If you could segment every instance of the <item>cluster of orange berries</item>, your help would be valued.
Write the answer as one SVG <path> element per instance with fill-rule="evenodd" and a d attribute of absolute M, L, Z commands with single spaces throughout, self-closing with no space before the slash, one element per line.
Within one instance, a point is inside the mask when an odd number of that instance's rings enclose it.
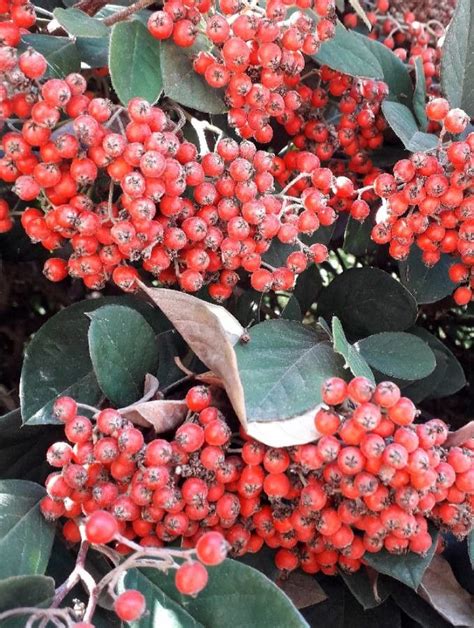
<path fill-rule="evenodd" d="M 59 470 L 46 479 L 47 497 L 40 503 L 43 514 L 50 519 L 67 518 L 62 531 L 69 542 L 78 542 L 82 536 L 77 522 L 85 520 L 86 535 L 94 543 L 114 542 L 117 550 L 126 553 L 131 551 L 123 539 L 136 539 L 142 547 L 158 547 L 180 540 L 182 548 L 197 548 L 210 531 L 223 535 L 234 557 L 261 550 L 263 544 L 275 549 L 276 566 L 287 573 L 299 566 L 308 573 L 335 574 L 338 566 L 351 573 L 360 569 L 366 552 L 375 553 L 384 548 L 395 555 L 410 551 L 424 555 L 433 543 L 427 527 L 429 520 L 461 537 L 469 532 L 473 523 L 474 489 L 474 443 L 472 439 L 459 447 L 443 448 L 449 430 L 439 418 L 414 426 L 417 409 L 391 381 L 376 385 L 358 376 L 347 383 L 339 378 L 331 378 L 324 384 L 322 393 L 324 404 L 315 416 L 315 426 L 321 436 L 317 442 L 286 448 L 270 448 L 250 438 L 241 429 L 242 448 L 231 447 L 232 433 L 221 412 L 213 404 L 208 387 L 196 386 L 187 391 L 188 418 L 177 430 L 173 440 L 155 439 L 146 442 L 142 431 L 125 420 L 118 410 L 106 409 L 95 414 L 95 422 L 77 413 L 77 403 L 67 396 L 57 399 L 53 414 L 64 423 L 67 442 L 54 443 L 47 452 L 48 462 Z M 222 542 L 213 541 L 221 550 L 218 556 L 225 556 Z"/>
<path fill-rule="evenodd" d="M 305 55 L 312 55 L 318 52 L 321 43 L 332 38 L 335 33 L 335 0 L 298 0 L 294 2 L 273 1 L 266 3 L 264 10 L 254 5 L 243 10 L 244 4 L 238 0 L 225 0 L 219 3 L 219 10 L 206 17 L 204 35 L 213 47 L 212 52 L 200 51 L 194 61 L 194 70 L 203 76 L 210 86 L 217 89 L 225 87 L 225 99 L 230 108 L 228 116 L 230 124 L 235 127 L 243 138 L 254 138 L 260 143 L 269 143 L 274 135 L 270 122 L 273 117 L 280 124 L 290 124 L 302 102 L 297 87 L 301 81 L 301 75 L 305 67 Z M 206 14 L 214 3 L 209 0 L 197 4 L 186 3 L 181 0 L 166 0 L 162 10 L 153 13 L 148 22 L 149 32 L 158 39 L 167 39 L 171 37 L 177 46 L 187 47 L 195 44 L 201 14 Z M 315 20 L 305 9 L 311 9 L 318 15 Z M 288 14 L 293 5 L 303 10 Z"/>
<path fill-rule="evenodd" d="M 386 217 L 373 228 L 372 239 L 379 244 L 390 243 L 389 252 L 397 260 L 405 260 L 414 242 L 421 249 L 424 263 L 428 266 L 434 266 L 440 259 L 442 253 L 447 253 L 460 258 L 460 262 L 454 263 L 448 272 L 452 281 L 460 285 L 453 294 L 456 304 L 465 305 L 473 299 L 474 275 L 474 204 L 473 187 L 474 165 L 474 133 L 470 133 L 465 140 L 442 143 L 446 134 L 457 135 L 465 130 L 469 122 L 469 116 L 460 109 L 451 109 L 447 101 L 441 98 L 434 98 L 426 106 L 427 117 L 442 126 L 439 147 L 435 155 L 416 153 L 409 158 L 398 161 L 393 168 L 393 174 L 380 174 L 374 182 L 375 193 L 385 201 Z"/>
<path fill-rule="evenodd" d="M 372 26 L 372 31 L 368 34 L 369 38 L 379 41 L 394 52 L 402 61 L 414 66 L 416 58 L 421 59 L 427 88 L 430 93 L 434 93 L 438 88 L 440 70 L 441 50 L 439 43 L 445 32 L 445 28 L 453 14 L 453 3 L 446 2 L 441 4 L 432 2 L 430 7 L 422 7 L 423 2 L 418 1 L 413 4 L 412 10 L 407 9 L 406 2 L 401 3 L 390 0 L 377 0 L 374 9 L 366 13 L 368 19 Z M 347 12 L 343 19 L 346 28 L 356 28 L 360 22 L 359 16 L 354 12 Z M 439 22 L 439 8 L 450 8 L 443 17 L 444 24 Z"/>
<path fill-rule="evenodd" d="M 354 78 L 324 66 L 313 72 L 317 75 L 319 85 L 313 89 L 306 85 L 299 86 L 298 90 L 302 103 L 295 116 L 284 124 L 285 131 L 292 137 L 295 147 L 313 152 L 323 161 L 329 161 L 336 152 L 340 151 L 351 158 L 347 169 L 359 174 L 367 174 L 373 167 L 366 154 L 381 147 L 383 143 L 383 132 L 386 127 L 386 123 L 381 111 L 381 103 L 388 94 L 388 85 L 382 81 Z M 327 122 L 327 111 L 329 106 L 334 117 L 334 107 L 336 103 L 340 114 L 334 124 Z"/>

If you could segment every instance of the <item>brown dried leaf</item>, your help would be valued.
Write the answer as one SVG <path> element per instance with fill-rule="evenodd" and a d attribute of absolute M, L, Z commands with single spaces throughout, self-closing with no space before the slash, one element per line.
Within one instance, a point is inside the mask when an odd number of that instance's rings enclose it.
<path fill-rule="evenodd" d="M 315 578 L 302 572 L 296 571 L 290 574 L 288 578 L 278 580 L 277 584 L 291 600 L 297 609 L 302 609 L 319 603 L 327 599 L 327 596 Z"/>
<path fill-rule="evenodd" d="M 187 407 L 184 400 L 154 400 L 136 404 L 129 411 L 124 414 L 125 418 L 131 421 L 135 424 L 146 427 L 153 426 L 157 433 L 162 433 L 174 429 L 184 421 L 187 413 Z"/>
<path fill-rule="evenodd" d="M 470 421 L 470 422 L 457 430 L 449 433 L 446 442 L 446 447 L 452 447 L 460 445 L 471 438 L 474 438 L 474 421 Z"/>
<path fill-rule="evenodd" d="M 243 388 L 239 375 L 236 356 L 233 347 L 244 332 L 239 322 L 226 310 L 220 306 L 210 304 L 190 295 L 172 290 L 160 288 L 150 288 L 140 282 L 140 287 L 165 314 L 200 360 L 222 381 L 228 396 L 237 415 L 242 424 L 247 427 Z"/>
<path fill-rule="evenodd" d="M 448 562 L 440 556 L 435 555 L 432 560 L 425 573 L 418 591 L 419 595 L 424 599 L 443 617 L 454 626 L 463 626 L 474 627 L 474 602 L 471 595 L 459 585 Z"/>

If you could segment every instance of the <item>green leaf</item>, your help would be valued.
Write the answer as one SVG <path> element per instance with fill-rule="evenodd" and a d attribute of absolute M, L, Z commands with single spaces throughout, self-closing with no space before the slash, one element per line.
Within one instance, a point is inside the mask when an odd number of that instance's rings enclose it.
<path fill-rule="evenodd" d="M 467 542 L 468 544 L 468 552 L 472 568 L 474 569 L 474 530 L 472 530 L 468 536 Z"/>
<path fill-rule="evenodd" d="M 158 366 L 158 352 L 153 329 L 141 314 L 130 308 L 118 305 L 107 305 L 90 313 L 91 322 L 88 333 L 89 349 L 92 362 L 97 380 L 102 391 L 113 404 L 120 407 L 128 405 L 142 397 L 145 374 L 154 373 Z"/>
<path fill-rule="evenodd" d="M 81 61 L 91 68 L 98 68 L 108 66 L 109 50 L 109 38 L 87 37 L 76 37 L 76 45 Z"/>
<path fill-rule="evenodd" d="M 368 37 L 352 31 L 353 35 L 358 41 L 359 49 L 362 43 L 364 46 L 378 62 L 382 70 L 382 78 L 389 88 L 389 98 L 411 106 L 413 90 L 412 84 L 407 66 L 388 48 L 380 42 L 372 39 Z"/>
<path fill-rule="evenodd" d="M 281 312 L 281 318 L 283 319 L 297 321 L 301 322 L 303 317 L 298 300 L 296 299 L 295 295 L 291 295 L 287 301 L 285 306 Z"/>
<path fill-rule="evenodd" d="M 320 51 L 315 55 L 312 58 L 322 65 L 326 65 L 335 70 L 354 76 L 382 79 L 384 74 L 383 70 L 378 60 L 367 46 L 361 45 L 360 37 L 353 31 L 346 30 L 340 23 L 336 27 L 336 33 L 334 38 L 322 44 Z"/>
<path fill-rule="evenodd" d="M 450 103 L 451 107 L 459 107 L 466 111 L 470 117 L 474 117 L 474 7 L 470 0 L 458 0 L 454 16 L 447 30 L 442 51 L 441 76 L 441 84 L 444 92 Z"/>
<path fill-rule="evenodd" d="M 436 360 L 436 366 L 432 373 L 426 377 L 420 380 L 411 383 L 407 386 L 402 386 L 403 395 L 409 397 L 414 403 L 418 403 L 429 397 L 430 395 L 435 394 L 439 387 L 443 385 L 443 382 L 446 376 L 448 365 L 448 358 L 444 353 L 436 349 L 432 349 L 434 355 Z"/>
<path fill-rule="evenodd" d="M 20 381 L 20 399 L 23 422 L 29 425 L 59 423 L 52 417 L 51 408 L 56 398 L 61 395 L 69 395 L 84 403 L 95 405 L 101 397 L 101 392 L 96 379 L 90 357 L 87 336 L 90 321 L 85 314 L 105 305 L 112 304 L 123 304 L 138 310 L 154 328 L 156 333 L 170 328 L 170 324 L 160 311 L 152 308 L 147 304 L 133 297 L 122 296 L 91 299 L 77 303 L 61 311 L 47 321 L 35 335 L 26 350 Z"/>
<path fill-rule="evenodd" d="M 48 606 L 51 602 L 54 596 L 55 588 L 55 584 L 52 578 L 41 575 L 25 575 L 23 576 L 13 576 L 0 580 L 0 613 L 13 609 L 23 607 L 32 607 L 39 608 Z M 28 619 L 28 614 L 16 616 L 2 620 L 2 628 L 24 628 Z"/>
<path fill-rule="evenodd" d="M 38 427 L 22 426 L 20 410 L 16 410 L 0 417 L 0 479 L 24 479 L 42 482 L 51 470 L 45 459 L 47 448 L 54 442 L 63 438 L 64 431 L 58 427 L 51 427 L 44 429 Z"/>
<path fill-rule="evenodd" d="M 244 391 L 247 421 L 267 421 L 284 420 L 303 413 L 321 403 L 321 383 L 330 376 L 344 376 L 343 360 L 333 350 L 328 341 L 322 341 L 316 333 L 298 323 L 280 320 L 262 322 L 249 330 L 250 339 L 248 343 L 235 345 L 238 367 Z"/>
<path fill-rule="evenodd" d="M 63 78 L 70 73 L 80 71 L 80 60 L 78 51 L 73 40 L 66 37 L 59 37 L 40 34 L 23 35 L 22 42 L 40 52 L 47 59 L 48 67 L 46 77 Z"/>
<path fill-rule="evenodd" d="M 349 0 L 349 2 L 353 8 L 356 14 L 357 14 L 367 27 L 370 31 L 372 29 L 372 25 L 368 18 L 366 13 L 364 9 L 363 9 L 359 0 Z"/>
<path fill-rule="evenodd" d="M 373 213 L 362 222 L 349 217 L 344 234 L 343 250 L 348 253 L 358 257 L 362 256 L 376 249 L 376 245 L 371 238 L 371 232 L 375 222 L 375 214 Z"/>
<path fill-rule="evenodd" d="M 427 342 L 433 351 L 438 351 L 444 354 L 447 360 L 446 368 L 442 378 L 429 396 L 433 398 L 440 398 L 449 396 L 456 393 L 466 385 L 466 378 L 462 366 L 454 355 L 444 343 L 425 329 L 420 327 L 415 327 L 409 330 L 411 334 L 414 334 Z"/>
<path fill-rule="evenodd" d="M 377 599 L 374 593 L 374 587 L 368 576 L 366 569 L 363 567 L 356 572 L 349 574 L 341 570 L 340 574 L 346 585 L 352 594 L 363 607 L 365 610 L 376 607 L 383 603 L 388 596 L 389 592 L 387 591 L 383 591 L 381 596 Z M 380 594 L 380 590 L 378 590 L 379 596 Z"/>
<path fill-rule="evenodd" d="M 351 337 L 364 337 L 371 334 L 386 331 L 402 331 L 413 325 L 417 316 L 417 308 L 415 300 L 411 294 L 397 281 L 392 276 L 378 268 L 364 267 L 350 269 L 336 276 L 332 281 L 321 293 L 318 303 L 317 315 L 322 317 L 327 321 L 331 320 L 332 316 L 338 316 L 346 333 Z"/>
<path fill-rule="evenodd" d="M 78 36 L 94 38 L 108 37 L 110 30 L 102 21 L 90 16 L 79 9 L 71 8 L 64 9 L 62 8 L 56 8 L 53 12 L 55 18 L 64 29 L 73 36 Z"/>
<path fill-rule="evenodd" d="M 417 123 L 413 114 L 407 106 L 397 102 L 385 101 L 382 105 L 382 110 L 389 125 L 406 148 L 412 152 L 428 150 L 437 146 L 438 142 L 437 136 L 433 134 L 421 133 L 418 129 Z"/>
<path fill-rule="evenodd" d="M 364 358 L 354 346 L 347 341 L 341 322 L 337 317 L 332 317 L 332 329 L 333 343 L 335 351 L 343 356 L 349 368 L 354 376 L 363 376 L 374 382 L 374 376 L 369 366 Z"/>
<path fill-rule="evenodd" d="M 311 265 L 302 273 L 297 278 L 294 290 L 294 295 L 297 299 L 300 305 L 301 311 L 304 315 L 307 313 L 311 306 L 317 299 L 320 292 L 323 286 L 321 277 L 317 265 Z"/>
<path fill-rule="evenodd" d="M 432 546 L 425 556 L 421 556 L 412 552 L 401 555 L 390 554 L 387 550 L 383 549 L 379 552 L 375 553 L 366 552 L 363 558 L 366 563 L 380 573 L 390 576 L 416 590 L 422 581 L 423 575 L 431 561 L 436 549 L 437 543 L 438 533 L 432 526 L 430 532 L 433 539 Z"/>
<path fill-rule="evenodd" d="M 260 572 L 240 562 L 228 559 L 220 565 L 209 569 L 209 580 L 205 589 L 195 598 L 184 597 L 176 590 L 172 576 L 161 573 L 157 570 L 143 569 L 139 573 L 125 576 L 124 586 L 138 588 L 147 598 L 147 608 L 151 611 L 149 617 L 140 621 L 139 628 L 153 628 L 159 625 L 165 625 L 170 628 L 221 628 L 232 624 L 232 628 L 248 628 L 252 626 L 269 626 L 276 625 L 288 628 L 308 628 L 307 624 L 286 595 L 272 582 Z"/>
<path fill-rule="evenodd" d="M 390 580 L 390 595 L 400 609 L 417 623 L 414 625 L 419 625 L 423 628 L 450 628 L 453 624 L 447 621 L 440 616 L 431 605 L 419 596 L 410 588 L 396 581 Z"/>
<path fill-rule="evenodd" d="M 162 70 L 160 66 L 160 44 L 149 32 L 146 26 L 138 20 L 118 22 L 113 26 L 110 40 L 109 57 L 109 68 L 113 87 L 122 104 L 126 105 L 133 97 L 141 97 L 153 104 L 157 101 L 163 90 L 163 81 Z"/>
<path fill-rule="evenodd" d="M 427 343 L 412 334 L 404 332 L 385 332 L 372 335 L 359 341 L 356 346 L 362 355 L 373 368 L 386 375 L 399 379 L 410 380 L 419 380 L 432 373 L 436 365 L 436 360 L 433 352 Z"/>
<path fill-rule="evenodd" d="M 417 247 L 411 247 L 409 255 L 405 261 L 399 262 L 400 278 L 402 283 L 413 295 L 419 304 L 433 303 L 453 293 L 457 285 L 450 280 L 448 272 L 450 267 L 455 261 L 452 257 L 446 254 L 442 254 L 438 263 L 431 267 L 425 265 L 422 258 L 422 251 Z"/>
<path fill-rule="evenodd" d="M 178 47 L 173 41 L 165 40 L 161 42 L 161 64 L 164 92 L 166 96 L 187 107 L 208 113 L 215 114 L 224 113 L 228 109 L 223 100 L 220 91 L 209 86 L 203 77 L 195 72 L 192 65 L 193 58 L 200 50 L 204 49 L 202 40 L 199 36 L 196 43 L 188 48 Z"/>
<path fill-rule="evenodd" d="M 45 573 L 54 537 L 54 526 L 45 520 L 39 509 L 39 502 L 45 494 L 44 488 L 32 482 L 21 480 L 2 480 L 0 484 L 0 554 L 2 558 L 0 565 L 0 579 L 12 576 L 41 574 Z"/>
<path fill-rule="evenodd" d="M 413 101 L 413 109 L 419 124 L 422 131 L 426 131 L 428 124 L 425 108 L 426 100 L 426 83 L 422 58 L 417 56 L 415 59 L 415 68 L 416 80 Z"/>

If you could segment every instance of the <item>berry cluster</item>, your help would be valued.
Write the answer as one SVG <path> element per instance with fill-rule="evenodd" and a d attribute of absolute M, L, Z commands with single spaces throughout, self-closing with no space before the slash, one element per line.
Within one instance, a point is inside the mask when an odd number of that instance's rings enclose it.
<path fill-rule="evenodd" d="M 306 85 L 299 86 L 298 90 L 302 103 L 295 116 L 284 125 L 285 131 L 291 136 L 296 147 L 313 152 L 323 161 L 331 160 L 335 152 L 340 151 L 351 158 L 348 166 L 351 171 L 361 174 L 366 174 L 373 168 L 370 160 L 366 157 L 366 153 L 380 148 L 383 142 L 383 131 L 387 126 L 381 112 L 381 103 L 388 94 L 388 86 L 382 81 L 353 78 L 324 66 L 312 72 L 318 78 L 318 86 L 313 89 Z M 327 122 L 329 108 L 334 119 L 334 104 L 340 112 L 335 124 Z"/>
<path fill-rule="evenodd" d="M 414 67 L 416 58 L 420 58 L 422 62 L 427 88 L 430 93 L 436 94 L 439 89 L 439 83 L 441 52 L 439 42 L 445 34 L 445 29 L 454 12 L 454 2 L 435 3 L 431 0 L 415 0 L 410 8 L 405 0 L 377 0 L 373 11 L 367 12 L 367 16 L 373 28 L 368 36 L 379 41 L 392 50 L 403 61 Z M 349 28 L 356 28 L 360 19 L 355 12 L 348 12 L 344 17 L 344 25 Z"/>
<path fill-rule="evenodd" d="M 414 242 L 421 249 L 424 263 L 428 266 L 434 266 L 444 252 L 461 258 L 460 262 L 452 265 L 449 274 L 452 281 L 463 285 L 454 290 L 454 299 L 458 305 L 465 305 L 473 298 L 474 274 L 474 197 L 472 193 L 474 170 L 474 133 L 469 134 L 465 140 L 442 143 L 446 134 L 457 135 L 465 130 L 469 121 L 468 115 L 460 109 L 450 109 L 448 102 L 441 98 L 434 98 L 426 105 L 426 112 L 429 119 L 442 125 L 440 144 L 435 156 L 427 153 L 415 153 L 410 158 L 398 161 L 393 168 L 393 174 L 384 173 L 378 176 L 374 182 L 375 193 L 382 199 L 385 210 L 385 218 L 375 226 L 372 232 L 372 239 L 379 244 L 390 243 L 389 251 L 392 257 L 398 260 L 405 260 Z"/>
<path fill-rule="evenodd" d="M 203 76 L 212 88 L 225 88 L 225 99 L 230 108 L 228 116 L 230 124 L 235 127 L 243 138 L 254 138 L 261 143 L 271 142 L 273 131 L 270 121 L 273 117 L 280 124 L 291 124 L 302 102 L 297 87 L 301 81 L 301 75 L 305 67 L 305 56 L 317 53 L 321 43 L 333 37 L 335 33 L 335 0 L 299 0 L 295 3 L 276 0 L 266 3 L 265 11 L 254 5 L 243 12 L 243 3 L 237 0 L 227 0 L 219 4 L 219 11 L 206 16 L 204 35 L 213 48 L 211 52 L 200 51 L 194 61 L 194 70 Z M 207 14 L 212 5 L 209 0 L 190 6 L 180 0 L 166 0 L 162 10 L 153 13 L 148 20 L 148 29 L 155 38 L 162 39 L 172 37 L 175 44 L 183 48 L 195 44 L 201 14 Z M 318 15 L 316 20 L 307 12 L 299 11 L 288 14 L 292 4 L 302 9 L 311 9 Z"/>
<path fill-rule="evenodd" d="M 196 547 L 200 562 L 211 564 L 202 546 L 212 555 L 225 556 L 222 534 L 235 557 L 260 550 L 264 544 L 277 550 L 275 557 L 277 567 L 287 572 L 300 566 L 305 572 L 334 574 L 338 566 L 352 573 L 360 568 L 365 552 L 387 551 L 398 554 L 409 550 L 424 555 L 433 543 L 427 527 L 429 519 L 462 538 L 472 528 L 474 500 L 474 441 L 449 449 L 443 447 L 449 430 L 439 418 L 414 426 L 417 409 L 391 381 L 376 385 L 358 376 L 348 383 L 336 377 L 325 382 L 322 393 L 324 405 L 315 415 L 315 425 L 321 436 L 317 442 L 289 448 L 270 448 L 242 434 L 242 449 L 230 449 L 232 434 L 222 414 L 212 405 L 209 389 L 198 385 L 187 392 L 188 420 L 178 428 L 172 442 L 158 438 L 145 443 L 144 434 L 125 420 L 118 410 L 106 409 L 97 413 L 95 422 L 77 414 L 77 404 L 68 397 L 59 398 L 54 405 L 54 415 L 65 423 L 66 438 L 73 444 L 58 442 L 47 451 L 48 462 L 59 469 L 46 480 L 47 495 L 40 505 L 46 518 L 68 517 L 62 532 L 71 543 L 81 540 L 78 522 L 85 516 L 85 535 L 93 544 L 115 541 L 118 551 L 130 551 L 124 540 L 138 538 L 139 547 L 157 547 L 179 540 L 184 548 Z"/>
<path fill-rule="evenodd" d="M 82 279 L 87 287 L 99 290 L 110 276 L 123 290 L 134 290 L 138 270 L 128 262 L 141 262 L 143 268 L 167 284 L 179 283 L 180 289 L 195 292 L 208 283 L 210 296 L 221 301 L 229 297 L 239 277 L 236 271 L 241 268 L 251 273 L 251 284 L 256 290 L 292 289 L 296 276 L 311 262 L 319 263 L 326 259 L 327 249 L 321 244 L 307 245 L 298 238 L 300 234 L 312 235 L 320 225 L 332 225 L 338 214 L 329 204 L 353 194 L 353 183 L 344 177 L 335 178 L 329 169 L 321 168 L 317 157 L 304 150 L 294 154 L 295 181 L 287 183 L 288 175 L 275 167 L 275 158 L 247 141 L 237 142 L 229 138 L 219 141 L 215 151 L 199 158 L 194 145 L 181 139 L 178 126 L 160 109 L 139 98 L 131 100 L 126 111 L 101 98 L 92 98 L 85 94 L 86 82 L 80 75 L 71 74 L 65 80 L 53 79 L 43 84 L 40 97 L 20 132 L 7 132 L 2 139 L 3 157 L 0 161 L 0 178 L 9 182 L 20 199 L 27 202 L 39 197 L 41 208 L 27 207 L 20 219 L 26 233 L 49 250 L 61 248 L 68 241 L 73 251 L 68 260 L 58 256 L 48 259 L 43 270 L 51 281 L 60 281 L 68 274 Z M 261 259 L 274 238 L 300 249 L 290 254 L 284 267 L 271 268 Z M 286 187 L 278 194 L 273 192 L 274 178 L 272 171 Z M 71 118 L 71 122 L 56 128 L 62 112 Z M 100 186 L 108 182 L 103 191 L 109 200 L 101 201 Z M 288 189 L 298 196 L 286 195 Z"/>

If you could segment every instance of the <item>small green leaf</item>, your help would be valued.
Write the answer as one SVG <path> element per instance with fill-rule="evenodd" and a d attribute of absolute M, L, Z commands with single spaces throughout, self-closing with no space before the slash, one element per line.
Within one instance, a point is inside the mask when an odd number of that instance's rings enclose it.
<path fill-rule="evenodd" d="M 64 29 L 73 36 L 78 36 L 94 38 L 95 37 L 108 37 L 110 32 L 108 27 L 102 21 L 90 16 L 79 9 L 71 8 L 64 9 L 62 8 L 56 8 L 53 13 L 55 18 Z"/>
<path fill-rule="evenodd" d="M 374 376 L 369 366 L 364 358 L 354 346 L 347 341 L 341 322 L 337 317 L 332 317 L 332 327 L 333 343 L 335 351 L 340 354 L 345 358 L 346 364 L 350 369 L 354 376 L 363 376 L 374 382 Z"/>
<path fill-rule="evenodd" d="M 359 341 L 356 346 L 362 355 L 372 367 L 384 374 L 394 378 L 412 381 L 421 379 L 432 373 L 436 365 L 436 359 L 428 344 L 413 334 L 402 332 L 385 332 L 372 335 Z"/>
<path fill-rule="evenodd" d="M 275 421 L 288 419 L 301 414 L 313 408 L 321 402 L 321 383 L 330 376 L 344 376 L 343 360 L 333 350 L 328 341 L 322 341 L 316 333 L 298 323 L 280 320 L 262 322 L 249 330 L 250 342 L 243 344 L 237 344 L 234 348 L 237 356 L 238 368 L 244 391 L 247 421 Z"/>
<path fill-rule="evenodd" d="M 364 337 L 371 334 L 386 331 L 402 331 L 413 325 L 417 316 L 417 306 L 414 298 L 403 286 L 390 275 L 381 269 L 369 267 L 351 269 L 335 277 L 319 296 L 317 314 L 329 322 L 334 315 L 339 318 L 346 334 L 350 337 Z"/>
<path fill-rule="evenodd" d="M 326 65 L 335 70 L 354 76 L 382 79 L 384 75 L 383 70 L 378 60 L 367 46 L 362 46 L 360 39 L 353 31 L 346 30 L 340 23 L 336 27 L 336 33 L 334 38 L 322 44 L 320 51 L 312 58 L 322 65 Z"/>
<path fill-rule="evenodd" d="M 372 29 L 372 25 L 368 18 L 366 13 L 364 9 L 363 9 L 359 0 L 349 0 L 349 2 L 353 8 L 356 13 L 364 23 L 370 31 Z"/>
<path fill-rule="evenodd" d="M 141 314 L 130 308 L 118 305 L 107 305 L 89 314 L 91 321 L 88 334 L 90 355 L 99 386 L 108 399 L 116 406 L 127 406 L 142 397 L 145 374 L 154 373 L 158 366 L 158 352 L 153 329 Z"/>
<path fill-rule="evenodd" d="M 389 99 L 398 101 L 411 107 L 413 90 L 408 68 L 391 50 L 382 43 L 353 31 L 354 36 L 358 39 L 359 47 L 362 43 L 366 49 L 376 58 L 382 70 L 382 78 L 389 88 Z"/>
<path fill-rule="evenodd" d="M 295 296 L 291 295 L 281 313 L 281 318 L 286 320 L 290 320 L 297 321 L 301 322 L 303 317 L 300 307 L 299 303 Z"/>
<path fill-rule="evenodd" d="M 43 574 L 47 566 L 54 537 L 54 526 L 45 520 L 39 509 L 39 503 L 45 494 L 44 488 L 32 482 L 21 480 L 2 480 L 0 484 L 0 554 L 2 558 L 0 565 L 0 579 L 12 576 Z"/>
<path fill-rule="evenodd" d="M 422 131 L 426 131 L 428 124 L 425 108 L 426 98 L 426 83 L 422 58 L 417 56 L 415 59 L 415 65 L 416 81 L 413 99 L 413 108 L 420 127 Z"/>
<path fill-rule="evenodd" d="M 385 101 L 382 105 L 382 110 L 389 125 L 406 148 L 412 152 L 428 150 L 438 145 L 438 139 L 436 135 L 432 134 L 423 133 L 419 131 L 417 123 L 413 114 L 407 106 L 397 102 Z"/>
<path fill-rule="evenodd" d="M 204 49 L 202 39 L 198 37 L 197 42 L 189 48 L 178 47 L 173 41 L 165 40 L 161 42 L 161 64 L 164 92 L 166 96 L 187 107 L 208 113 L 215 114 L 224 113 L 228 109 L 223 100 L 220 91 L 209 86 L 203 77 L 194 71 L 192 63 L 193 58 L 200 50 Z"/>
<path fill-rule="evenodd" d="M 436 360 L 436 366 L 431 374 L 424 378 L 413 382 L 406 386 L 402 386 L 403 395 L 409 397 L 414 403 L 418 403 L 429 397 L 430 395 L 435 394 L 441 384 L 441 387 L 446 376 L 448 365 L 448 358 L 444 353 L 436 349 L 432 349 L 434 355 Z"/>
<path fill-rule="evenodd" d="M 149 32 L 146 26 L 137 20 L 118 22 L 113 26 L 110 40 L 109 57 L 109 66 L 113 88 L 122 103 L 126 106 L 133 97 L 141 97 L 153 104 L 157 101 L 163 90 L 163 83 L 162 70 L 160 64 L 160 44 Z"/>
<path fill-rule="evenodd" d="M 387 550 L 383 549 L 379 552 L 375 553 L 366 552 L 363 558 L 366 563 L 380 573 L 390 576 L 416 590 L 420 584 L 424 574 L 435 552 L 437 544 L 438 533 L 432 526 L 430 532 L 433 540 L 432 546 L 425 556 L 421 556 L 412 552 L 401 555 L 390 554 Z"/>
<path fill-rule="evenodd" d="M 450 103 L 451 107 L 459 107 L 466 111 L 470 117 L 474 117 L 474 7 L 471 0 L 458 0 L 454 16 L 447 30 L 442 50 L 441 75 L 441 84 L 444 92 Z"/>
<path fill-rule="evenodd" d="M 80 71 L 80 60 L 78 51 L 73 40 L 66 37 L 59 37 L 40 34 L 25 35 L 22 39 L 23 43 L 41 53 L 47 61 L 48 67 L 46 77 L 64 78 L 67 74 Z"/>
<path fill-rule="evenodd" d="M 317 265 L 311 265 L 302 273 L 297 278 L 294 290 L 294 295 L 298 300 L 302 314 L 305 315 L 308 311 L 313 303 L 315 303 L 323 286 L 321 277 Z"/>
<path fill-rule="evenodd" d="M 195 598 L 183 597 L 176 589 L 171 575 L 162 573 L 155 569 L 132 570 L 126 575 L 122 588 L 136 587 L 147 597 L 149 616 L 141 620 L 136 628 L 151 628 L 161 625 L 171 628 L 221 628 L 228 625 L 231 617 L 232 628 L 248 628 L 252 626 L 269 626 L 276 625 L 288 628 L 308 628 L 308 625 L 286 595 L 270 580 L 260 572 L 238 561 L 227 559 L 221 565 L 208 569 L 209 580 L 205 589 Z"/>
<path fill-rule="evenodd" d="M 48 606 L 51 602 L 54 596 L 55 588 L 55 583 L 52 578 L 41 575 L 25 575 L 23 576 L 13 576 L 0 580 L 0 613 L 13 609 L 23 607 L 29 607 L 40 608 Z M 2 620 L 2 628 L 25 628 L 30 614 L 23 614 L 14 616 L 8 619 Z"/>
<path fill-rule="evenodd" d="M 417 247 L 412 247 L 407 259 L 399 263 L 400 277 L 402 283 L 413 295 L 419 304 L 434 303 L 453 293 L 457 285 L 450 280 L 448 272 L 450 267 L 455 261 L 452 257 L 443 253 L 440 259 L 434 266 L 429 267 L 423 262 L 421 250 Z"/>
<path fill-rule="evenodd" d="M 374 592 L 374 587 L 368 576 L 366 568 L 363 567 L 356 572 L 349 574 L 341 570 L 340 574 L 346 585 L 353 595 L 365 610 L 376 607 L 383 603 L 390 593 L 384 590 L 382 595 L 376 599 Z M 379 589 L 378 593 L 381 593 Z"/>

